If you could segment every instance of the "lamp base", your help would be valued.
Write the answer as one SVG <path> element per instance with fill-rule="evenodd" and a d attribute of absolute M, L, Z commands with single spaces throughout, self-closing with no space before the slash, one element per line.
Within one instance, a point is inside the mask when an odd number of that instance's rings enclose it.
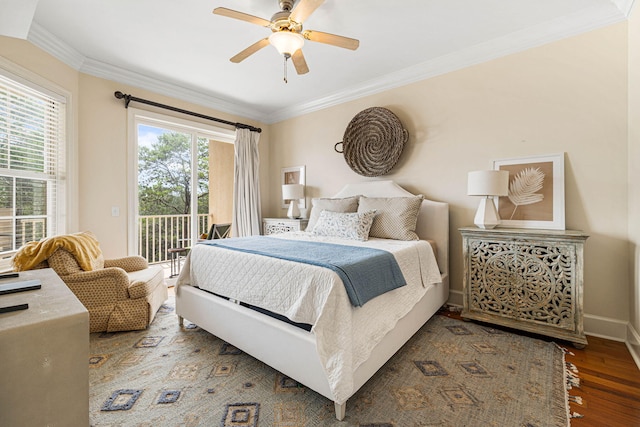
<path fill-rule="evenodd" d="M 298 201 L 293 199 L 290 203 L 287 214 L 287 217 L 292 219 L 296 219 L 300 218 L 300 211 L 298 205 Z"/>
<path fill-rule="evenodd" d="M 500 218 L 492 199 L 488 196 L 489 197 L 482 198 L 474 219 L 474 223 L 477 227 L 485 229 L 492 229 L 500 224 Z"/>

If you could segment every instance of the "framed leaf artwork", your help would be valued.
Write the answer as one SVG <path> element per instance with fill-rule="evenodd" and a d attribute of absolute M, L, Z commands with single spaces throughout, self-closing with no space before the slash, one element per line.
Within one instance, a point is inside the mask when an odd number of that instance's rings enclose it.
<path fill-rule="evenodd" d="M 494 160 L 493 165 L 493 170 L 505 170 L 509 172 L 509 195 L 493 199 L 501 219 L 500 227 L 554 229 L 565 229 L 564 172 L 564 153 L 550 155 Z"/>

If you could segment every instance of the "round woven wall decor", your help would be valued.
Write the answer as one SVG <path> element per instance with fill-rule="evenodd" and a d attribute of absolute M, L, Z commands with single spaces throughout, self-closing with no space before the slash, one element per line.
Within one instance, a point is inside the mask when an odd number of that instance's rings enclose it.
<path fill-rule="evenodd" d="M 403 127 L 396 115 L 386 108 L 378 107 L 374 107 L 363 110 L 351 120 L 346 129 L 342 142 L 336 144 L 335 149 L 338 153 L 343 153 L 345 160 L 352 170 L 361 175 L 369 177 L 381 176 L 389 172 L 396 164 L 408 139 L 408 133 Z M 339 144 L 343 144 L 342 151 L 338 150 Z"/>

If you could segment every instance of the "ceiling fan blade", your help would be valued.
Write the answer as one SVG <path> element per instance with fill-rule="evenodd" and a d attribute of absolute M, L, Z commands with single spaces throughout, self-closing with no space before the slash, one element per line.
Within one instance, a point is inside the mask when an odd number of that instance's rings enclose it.
<path fill-rule="evenodd" d="M 218 7 L 213 10 L 213 13 L 219 15 L 228 17 L 244 21 L 265 27 L 269 27 L 272 23 L 270 21 L 265 19 L 237 11 L 222 7 Z"/>
<path fill-rule="evenodd" d="M 305 39 L 312 41 L 326 44 L 352 50 L 356 50 L 359 46 L 359 40 L 342 36 L 332 34 L 318 31 L 307 30 L 302 33 Z"/>
<path fill-rule="evenodd" d="M 303 23 L 317 8 L 323 4 L 325 0 L 300 0 L 297 5 L 295 5 L 290 14 L 289 19 L 298 23 Z"/>
<path fill-rule="evenodd" d="M 309 72 L 309 69 L 303 54 L 302 49 L 298 49 L 292 56 L 292 60 L 296 70 L 297 74 L 302 75 L 300 74 L 305 74 Z"/>
<path fill-rule="evenodd" d="M 255 53 L 269 44 L 269 38 L 265 38 L 253 44 L 239 53 L 234 56 L 230 59 L 231 62 L 238 63 L 242 61 L 251 55 Z"/>

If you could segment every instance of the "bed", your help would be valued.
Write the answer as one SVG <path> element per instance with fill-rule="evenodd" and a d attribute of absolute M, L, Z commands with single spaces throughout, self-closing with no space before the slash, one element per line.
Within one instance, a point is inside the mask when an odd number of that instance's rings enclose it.
<path fill-rule="evenodd" d="M 350 302 L 339 276 L 335 272 L 319 266 L 309 265 L 206 245 L 195 245 L 189 254 L 177 283 L 176 310 L 181 324 L 186 319 L 334 402 L 337 420 L 345 418 L 347 400 L 360 389 L 447 300 L 449 293 L 448 266 L 448 204 L 424 199 L 419 208 L 415 232 L 421 241 L 408 242 L 373 238 L 366 242 L 349 242 L 350 245 L 385 248 L 390 247 L 406 278 L 407 285 L 374 298 L 359 307 Z M 328 293 L 309 296 L 292 295 L 293 307 L 280 307 L 283 289 L 268 289 L 278 297 L 267 298 L 257 305 L 245 286 L 234 294 L 233 286 L 253 281 L 245 272 L 226 276 L 224 280 L 210 278 L 209 270 L 228 264 L 248 265 L 259 257 L 260 266 L 261 271 L 286 271 L 285 278 L 291 282 L 302 281 L 312 272 L 320 287 L 327 286 Z M 410 198 L 415 196 L 391 181 L 372 181 L 345 186 L 333 199 L 340 199 L 362 196 L 369 198 Z M 317 239 L 311 233 L 297 232 L 275 237 L 286 239 L 302 240 Z M 332 243 L 347 243 L 340 239 L 329 237 L 320 240 Z M 292 322 L 310 324 L 311 330 L 302 328 Z M 277 316 L 253 309 L 254 304 Z M 316 306 L 299 303 L 303 301 L 315 301 Z M 291 322 L 276 318 L 279 314 L 286 316 Z M 272 282 L 286 282 L 281 279 L 270 277 Z M 409 258 L 414 251 L 417 255 L 416 261 Z M 395 307 L 391 313 L 387 308 Z"/>

